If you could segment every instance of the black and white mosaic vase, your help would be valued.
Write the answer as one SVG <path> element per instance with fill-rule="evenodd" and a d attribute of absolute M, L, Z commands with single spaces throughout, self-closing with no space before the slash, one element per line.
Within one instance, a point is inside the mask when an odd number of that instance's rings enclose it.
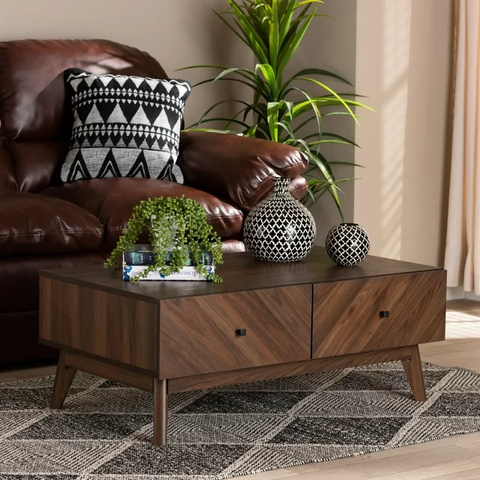
<path fill-rule="evenodd" d="M 290 179 L 279 177 L 274 177 L 274 187 L 272 195 L 255 206 L 246 218 L 243 231 L 243 236 L 247 249 L 260 260 L 275 262 L 293 262 L 301 260 L 311 251 L 316 235 L 316 226 L 313 217 L 307 208 L 291 196 L 288 190 Z"/>
<path fill-rule="evenodd" d="M 325 247 L 328 255 L 334 262 L 341 266 L 353 266 L 357 265 L 363 261 L 367 255 L 370 249 L 370 242 L 368 234 L 360 225 L 353 223 L 340 223 L 332 228 L 328 233 L 325 242 Z"/>

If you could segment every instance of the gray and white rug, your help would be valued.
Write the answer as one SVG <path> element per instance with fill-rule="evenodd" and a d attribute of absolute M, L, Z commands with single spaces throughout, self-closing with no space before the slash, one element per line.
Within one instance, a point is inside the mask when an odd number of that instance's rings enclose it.
<path fill-rule="evenodd" d="M 480 431 L 480 374 L 465 370 L 425 364 L 425 380 L 429 399 L 424 403 L 414 402 L 400 362 L 249 384 L 225 388 L 171 395 L 170 403 L 169 446 L 156 448 L 152 444 L 152 395 L 86 374 L 77 374 L 63 411 L 51 411 L 48 407 L 54 377 L 0 384 L 0 479 L 29 480 L 195 479 L 217 480 L 257 472 L 356 455 L 432 440 L 455 434 Z"/>

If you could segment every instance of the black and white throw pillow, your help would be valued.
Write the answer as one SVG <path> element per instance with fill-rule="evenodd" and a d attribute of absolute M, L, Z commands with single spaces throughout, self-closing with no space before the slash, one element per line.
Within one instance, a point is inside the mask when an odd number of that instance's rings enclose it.
<path fill-rule="evenodd" d="M 97 75 L 77 69 L 70 69 L 64 72 L 67 91 L 70 97 L 74 120 L 69 152 L 61 171 L 61 178 L 64 183 L 84 179 L 115 177 L 138 177 L 168 180 L 183 184 L 183 176 L 177 164 L 181 125 L 186 100 L 191 92 L 190 84 L 182 80 L 166 80 L 109 74 Z"/>

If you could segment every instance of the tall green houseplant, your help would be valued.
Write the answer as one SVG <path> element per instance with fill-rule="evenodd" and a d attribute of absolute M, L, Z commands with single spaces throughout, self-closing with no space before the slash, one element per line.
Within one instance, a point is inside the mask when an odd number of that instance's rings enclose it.
<path fill-rule="evenodd" d="M 314 201 L 327 192 L 332 196 L 343 220 L 343 214 L 339 196 L 340 184 L 354 179 L 350 178 L 337 179 L 333 169 L 334 165 L 353 163 L 328 160 L 321 151 L 323 145 L 330 144 L 357 145 L 345 136 L 323 130 L 323 121 L 326 117 L 336 115 L 347 115 L 357 122 L 354 107 L 370 108 L 350 98 L 356 95 L 339 94 L 323 82 L 322 78 L 336 79 L 351 86 L 348 81 L 332 72 L 317 68 L 304 69 L 285 79 L 285 70 L 302 41 L 314 18 L 320 16 L 317 12 L 321 0 L 226 0 L 230 8 L 225 12 L 213 12 L 238 37 L 249 47 L 255 56 L 257 63 L 254 69 L 240 68 L 215 65 L 199 65 L 185 68 L 207 68 L 221 71 L 217 75 L 195 85 L 225 81 L 238 82 L 253 89 L 253 99 L 251 103 L 236 98 L 220 101 L 207 110 L 201 118 L 190 129 L 212 130 L 201 126 L 209 122 L 225 121 L 223 131 L 230 131 L 237 127 L 246 136 L 272 140 L 297 147 L 310 158 L 310 166 L 305 174 L 309 187 L 309 195 L 304 199 L 305 203 Z M 230 101 L 239 105 L 238 111 L 229 118 L 215 116 L 211 113 L 219 106 Z M 320 95 L 307 90 L 309 86 L 320 91 Z"/>

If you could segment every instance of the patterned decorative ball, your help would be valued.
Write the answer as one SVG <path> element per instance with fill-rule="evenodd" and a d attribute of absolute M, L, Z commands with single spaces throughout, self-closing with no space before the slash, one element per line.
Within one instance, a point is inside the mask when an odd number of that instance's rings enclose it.
<path fill-rule="evenodd" d="M 288 190 L 290 179 L 277 176 L 274 180 L 274 190 L 272 195 L 255 206 L 246 218 L 243 231 L 243 236 L 247 249 L 259 259 L 274 262 L 293 262 L 301 260 L 311 251 L 316 235 L 316 226 L 313 217 L 307 208 L 291 196 Z"/>
<path fill-rule="evenodd" d="M 342 223 L 333 227 L 326 236 L 325 245 L 327 253 L 334 262 L 341 266 L 353 266 L 357 265 L 363 261 L 367 255 L 370 249 L 370 240 L 368 234 L 360 225 L 352 223 Z"/>

